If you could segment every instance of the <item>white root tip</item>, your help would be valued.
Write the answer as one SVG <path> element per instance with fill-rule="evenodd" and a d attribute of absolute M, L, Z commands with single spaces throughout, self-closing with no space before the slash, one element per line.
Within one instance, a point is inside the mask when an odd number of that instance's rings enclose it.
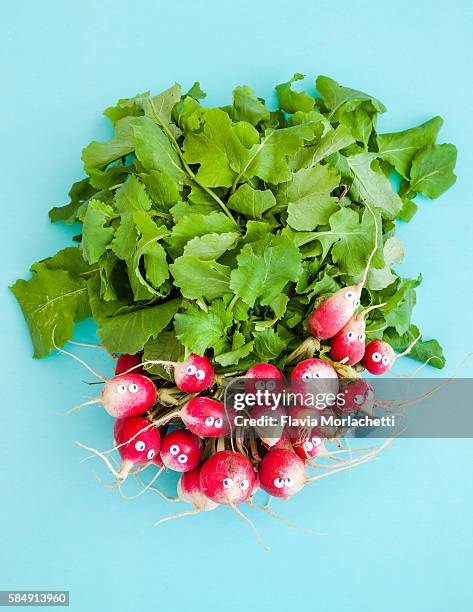
<path fill-rule="evenodd" d="M 186 511 L 173 515 L 166 517 L 163 518 L 156 522 L 154 526 L 156 527 L 166 522 L 184 517 L 194 515 L 200 513 L 200 509 L 194 508 L 196 509 Z"/>

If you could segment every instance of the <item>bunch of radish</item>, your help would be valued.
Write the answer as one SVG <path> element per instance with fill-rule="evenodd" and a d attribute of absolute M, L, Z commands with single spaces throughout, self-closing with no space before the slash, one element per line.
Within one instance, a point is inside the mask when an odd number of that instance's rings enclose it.
<path fill-rule="evenodd" d="M 326 464 L 321 460 L 333 457 L 326 444 L 341 434 L 336 431 L 326 432 L 308 425 L 275 427 L 269 435 L 256 426 L 248 437 L 235 435 L 233 407 L 224 405 L 221 380 L 207 356 L 191 354 L 183 361 L 143 361 L 143 355 L 119 355 L 113 378 L 106 378 L 75 356 L 64 351 L 77 359 L 104 382 L 100 396 L 81 405 L 99 403 L 115 419 L 112 450 L 102 452 L 79 443 L 81 447 L 102 458 L 120 488 L 130 474 L 143 483 L 137 473 L 153 465 L 156 469 L 155 476 L 142 490 L 154 490 L 167 499 L 191 504 L 192 509 L 161 519 L 158 523 L 228 505 L 256 530 L 254 523 L 237 507 L 244 503 L 259 507 L 252 498 L 259 488 L 271 497 L 286 498 L 294 495 L 310 482 L 367 461 L 377 450 L 351 460 L 337 459 L 337 464 Z M 285 373 L 272 363 L 256 363 L 243 375 L 246 393 L 261 391 L 276 393 L 282 390 L 289 374 L 292 388 L 297 393 L 310 384 L 314 390 L 338 398 L 332 407 L 319 409 L 342 415 L 363 411 L 371 416 L 375 403 L 373 387 L 356 373 L 363 365 L 371 374 L 382 374 L 388 371 L 398 357 L 387 342 L 376 339 L 365 344 L 365 317 L 385 304 L 374 305 L 358 313 L 366 274 L 361 283 L 338 290 L 319 304 L 308 317 L 308 327 L 316 341 L 329 341 L 329 360 L 321 347 L 318 357 L 303 358 L 293 366 L 289 357 L 284 364 Z M 251 417 L 257 419 L 271 415 L 283 423 L 288 414 L 298 423 L 312 423 L 303 419 L 318 409 L 308 405 L 278 406 L 267 400 L 251 410 Z M 176 498 L 168 498 L 154 483 L 164 470 L 180 473 Z M 148 373 L 146 368 L 151 365 L 162 365 L 173 379 L 174 385 Z M 354 378 L 343 378 L 343 366 L 356 366 Z M 122 460 L 119 466 L 114 465 L 109 455 L 115 449 Z M 313 467 L 321 473 L 308 474 Z M 266 506 L 261 508 L 274 515 Z"/>

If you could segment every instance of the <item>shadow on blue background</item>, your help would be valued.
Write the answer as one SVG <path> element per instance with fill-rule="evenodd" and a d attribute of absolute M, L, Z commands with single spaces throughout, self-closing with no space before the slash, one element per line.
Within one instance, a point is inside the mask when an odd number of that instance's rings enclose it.
<path fill-rule="evenodd" d="M 235 84 L 248 83 L 260 96 L 271 96 L 271 87 L 299 70 L 310 75 L 309 89 L 317 73 L 328 74 L 343 83 L 374 94 L 390 108 L 378 126 L 385 131 L 410 127 L 440 113 L 446 121 L 440 137 L 459 146 L 458 184 L 436 202 L 423 202 L 415 219 L 398 230 L 407 247 L 402 273 L 424 276 L 414 316 L 427 337 L 439 337 L 448 358 L 448 372 L 452 372 L 472 347 L 472 191 L 471 102 L 473 94 L 470 76 L 472 12 L 470 3 L 343 1 L 300 3 L 227 1 L 166 3 L 149 1 L 17 2 L 2 6 L 1 36 L 2 196 L 2 354 L 0 589 L 70 589 L 72 610 L 92 612 L 150 610 L 231 611 L 245 609 L 281 611 L 301 606 L 320 611 L 464 611 L 473 609 L 471 586 L 473 446 L 471 440 L 405 440 L 396 442 L 376 461 L 313 485 L 289 503 L 275 503 L 273 507 L 294 522 L 326 533 L 318 539 L 289 529 L 257 511 L 250 512 L 273 551 L 261 551 L 248 527 L 227 508 L 154 528 L 153 522 L 176 509 L 150 494 L 130 502 L 101 487 L 91 473 L 93 467 L 106 476 L 96 461 L 80 463 L 83 453 L 73 444 L 76 439 L 103 449 L 110 447 L 112 420 L 96 406 L 64 419 L 56 414 L 94 393 L 81 382 L 90 376 L 75 363 L 59 355 L 32 362 L 30 342 L 19 309 L 5 287 L 19 276 L 26 276 L 29 265 L 66 245 L 74 230 L 48 224 L 47 208 L 65 201 L 69 185 L 82 175 L 80 151 L 90 140 L 106 137 L 109 127 L 99 112 L 118 98 L 151 88 L 157 92 L 178 79 L 186 88 L 199 78 L 211 104 L 226 103 Z M 111 372 L 111 360 L 99 351 L 81 352 L 106 375 Z M 90 322 L 79 325 L 76 338 L 94 341 L 94 328 Z M 405 358 L 397 371 L 412 372 L 416 364 Z M 473 376 L 471 361 L 463 368 L 464 375 Z"/>

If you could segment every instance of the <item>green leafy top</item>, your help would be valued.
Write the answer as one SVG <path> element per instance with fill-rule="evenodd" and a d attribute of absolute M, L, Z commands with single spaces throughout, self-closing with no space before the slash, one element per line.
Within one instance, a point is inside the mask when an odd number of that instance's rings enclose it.
<path fill-rule="evenodd" d="M 412 200 L 419 193 L 435 199 L 454 183 L 455 146 L 435 143 L 443 121 L 438 117 L 399 133 L 377 134 L 376 116 L 387 109 L 372 95 L 340 85 L 324 75 L 316 80 L 316 96 L 295 89 L 304 75 L 297 73 L 289 81 L 276 86 L 278 109 L 272 110 L 247 86 L 235 87 L 230 105 L 219 108 L 205 108 L 199 82 L 184 94 L 177 83 L 155 97 L 148 92 L 120 100 L 104 112 L 114 125 L 111 140 L 91 143 L 82 154 L 86 176 L 71 187 L 69 204 L 51 209 L 50 220 L 81 224 L 80 243 L 32 266 L 32 279 L 17 281 L 12 289 L 22 308 L 31 333 L 36 357 L 47 355 L 55 345 L 63 345 L 72 335 L 74 323 L 92 315 L 97 323 L 100 340 L 109 351 L 133 353 L 143 350 L 148 357 L 181 355 L 186 351 L 207 352 L 222 371 L 240 372 L 256 361 L 272 361 L 283 367 L 287 357 L 307 335 L 305 321 L 315 302 L 344 285 L 359 281 L 375 242 L 375 219 L 379 230 L 378 243 L 362 298 L 363 305 L 386 304 L 369 315 L 368 337 L 386 337 L 397 350 L 406 347 L 418 329 L 410 321 L 419 279 L 401 279 L 392 267 L 404 257 L 402 243 L 394 235 L 396 219 L 410 220 L 418 207 Z M 445 361 L 439 344 L 432 340 L 417 344 L 412 356 L 442 368 Z M 395 172 L 402 178 L 397 191 L 391 178 Z"/>

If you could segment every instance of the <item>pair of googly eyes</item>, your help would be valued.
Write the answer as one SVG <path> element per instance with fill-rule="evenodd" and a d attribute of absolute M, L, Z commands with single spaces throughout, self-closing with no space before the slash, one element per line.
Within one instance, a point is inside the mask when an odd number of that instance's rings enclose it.
<path fill-rule="evenodd" d="M 380 352 L 374 352 L 371 357 L 373 362 L 378 363 L 380 362 L 385 366 L 389 365 L 390 361 L 390 357 L 387 355 L 382 356 Z"/>
<path fill-rule="evenodd" d="M 203 380 L 205 377 L 205 373 L 202 369 L 197 369 L 195 365 L 189 365 L 186 370 L 187 374 L 192 376 L 193 375 L 198 380 Z"/>
<path fill-rule="evenodd" d="M 183 464 L 187 463 L 188 459 L 187 455 L 183 453 L 180 453 L 180 447 L 177 445 L 172 445 L 169 451 L 172 456 L 177 456 L 177 461 L 182 464 Z"/>
<path fill-rule="evenodd" d="M 351 331 L 350 330 L 347 334 L 347 338 L 349 341 L 353 341 L 356 339 L 356 335 L 355 332 Z M 363 342 L 364 341 L 366 336 L 365 333 L 361 333 L 358 337 L 359 342 Z"/>
<path fill-rule="evenodd" d="M 224 488 L 228 488 L 227 489 L 232 487 L 234 483 L 233 479 L 229 477 L 228 477 L 224 479 L 222 483 Z M 242 479 L 239 484 L 240 488 L 244 491 L 248 490 L 249 486 L 249 481 L 246 479 Z"/>
<path fill-rule="evenodd" d="M 211 416 L 208 416 L 205 421 L 205 425 L 208 427 L 212 427 L 213 426 L 218 429 L 222 427 L 223 422 L 222 418 L 213 419 L 215 418 Z"/>
<path fill-rule="evenodd" d="M 120 394 L 124 394 L 128 391 L 134 394 L 138 392 L 139 388 L 137 384 L 133 383 L 127 386 L 122 383 L 117 386 L 117 392 Z"/>
<path fill-rule="evenodd" d="M 279 477 L 274 480 L 274 486 L 279 489 L 286 487 L 290 488 L 294 485 L 294 481 L 293 478 L 289 477 L 284 478 L 280 477 Z"/>
<path fill-rule="evenodd" d="M 276 385 L 275 381 L 270 380 L 270 381 L 265 382 L 260 380 L 255 383 L 255 388 L 258 390 L 266 390 L 264 389 L 270 390 L 270 391 L 275 389 Z"/>
<path fill-rule="evenodd" d="M 135 444 L 135 449 L 140 452 L 144 451 L 146 446 L 144 442 L 142 441 L 137 441 Z M 148 460 L 152 460 L 156 454 L 154 449 L 150 449 L 147 454 L 147 458 Z"/>
<path fill-rule="evenodd" d="M 320 439 L 322 438 L 314 437 L 310 440 L 307 440 L 304 444 L 304 446 L 305 450 L 309 451 L 309 452 L 321 445 L 322 440 Z"/>
<path fill-rule="evenodd" d="M 307 372 L 308 373 L 304 373 L 301 378 L 302 380 L 306 381 L 310 380 L 314 378 L 320 378 L 320 374 L 319 372 L 315 372 L 314 374 Z"/>
<path fill-rule="evenodd" d="M 356 298 L 356 297 L 355 293 L 351 291 L 347 291 L 346 293 L 345 291 L 345 298 L 348 300 L 353 301 L 353 304 L 355 308 L 358 308 L 360 305 L 360 299 Z"/>

